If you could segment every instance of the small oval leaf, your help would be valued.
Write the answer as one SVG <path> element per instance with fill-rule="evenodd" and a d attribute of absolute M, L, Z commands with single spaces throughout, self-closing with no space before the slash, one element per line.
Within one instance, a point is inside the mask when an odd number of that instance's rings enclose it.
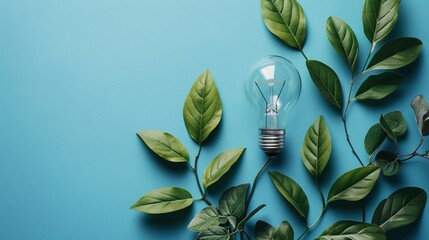
<path fill-rule="evenodd" d="M 429 135 L 429 106 L 425 99 L 422 95 L 417 95 L 413 100 L 411 104 L 412 107 L 415 114 L 416 121 L 420 132 L 422 136 L 426 136 Z"/>
<path fill-rule="evenodd" d="M 219 206 L 221 214 L 225 216 L 232 216 L 239 220 L 241 219 L 245 211 L 245 202 L 249 184 L 241 184 L 243 185 L 236 186 L 229 189 L 224 192 L 221 197 L 219 201 Z"/>
<path fill-rule="evenodd" d="M 191 194 L 186 190 L 181 188 L 173 187 L 156 190 L 148 193 L 142 196 L 131 208 L 131 209 L 151 214 L 156 214 L 167 213 L 177 211 L 185 208 L 189 206 L 193 203 L 193 199 Z"/>
<path fill-rule="evenodd" d="M 227 218 L 220 216 L 220 215 L 217 209 L 213 206 L 208 206 L 210 207 L 203 208 L 191 221 L 188 226 L 188 229 L 199 232 L 209 229 L 210 227 L 217 226 L 223 222 L 224 224 L 226 219 Z"/>
<path fill-rule="evenodd" d="M 238 149 L 233 149 L 225 151 L 220 154 L 213 159 L 210 163 L 205 170 L 203 178 L 203 184 L 206 189 L 208 187 L 219 180 L 223 175 L 227 173 L 232 166 L 240 157 L 245 149 L 246 148 L 236 148 Z"/>
<path fill-rule="evenodd" d="M 362 16 L 363 20 L 364 31 L 366 36 L 373 46 L 378 42 L 385 38 L 393 29 L 397 21 L 400 3 L 400 0 L 365 0 Z"/>
<path fill-rule="evenodd" d="M 292 227 L 291 226 L 287 221 L 283 221 L 274 233 L 273 238 L 273 240 L 294 240 L 294 232 Z"/>
<path fill-rule="evenodd" d="M 378 123 L 374 125 L 368 130 L 368 131 L 365 137 L 364 143 L 366 152 L 371 156 L 382 144 L 388 135 L 386 134 L 381 126 L 382 125 Z"/>
<path fill-rule="evenodd" d="M 302 49 L 305 40 L 306 34 L 306 20 L 304 12 L 300 4 L 295 0 L 261 0 L 261 14 L 265 24 L 269 31 L 278 37 L 284 42 L 288 45 L 294 48 L 298 49 Z"/>
<path fill-rule="evenodd" d="M 173 162 L 185 162 L 189 161 L 189 155 L 187 150 L 185 146 L 176 138 L 170 134 L 160 131 L 150 130 L 139 132 L 138 131 L 138 135 L 152 151 L 162 158 L 168 161 Z"/>
<path fill-rule="evenodd" d="M 328 162 L 331 154 L 331 150 L 332 146 L 330 133 L 323 116 L 319 116 L 316 120 L 308 130 L 304 139 L 304 142 L 302 146 L 301 157 L 304 164 L 308 170 L 316 179 L 320 176 Z"/>
<path fill-rule="evenodd" d="M 306 62 L 307 68 L 312 80 L 323 96 L 328 100 L 334 105 L 341 110 L 343 103 L 343 97 L 341 84 L 337 75 L 330 67 L 323 63 L 318 61 L 313 60 L 309 60 Z"/>
<path fill-rule="evenodd" d="M 422 214 L 426 204 L 427 198 L 427 194 L 423 189 L 414 187 L 406 187 L 398 190 L 391 194 L 388 198 L 383 200 L 377 207 L 375 211 L 373 216 L 372 223 L 379 225 L 386 232 L 390 230 L 404 226 L 409 224 L 417 220 Z"/>
<path fill-rule="evenodd" d="M 316 240 L 385 240 L 386 238 L 384 231 L 377 225 L 359 222 L 342 220 L 335 223 L 328 227 Z"/>
<path fill-rule="evenodd" d="M 198 240 L 229 240 L 230 238 L 230 236 L 227 229 L 223 227 L 217 226 L 213 227 L 210 227 L 210 228 L 199 233 L 197 237 Z"/>
<path fill-rule="evenodd" d="M 397 158 L 395 154 L 385 151 L 380 151 L 377 155 L 375 160 L 374 165 L 380 167 L 382 172 L 385 176 L 391 176 L 395 175 L 399 172 L 401 164 L 401 163 Z"/>
<path fill-rule="evenodd" d="M 377 100 L 382 99 L 386 97 L 395 91 L 399 86 L 403 77 L 403 75 L 391 72 L 386 72 L 378 75 L 373 75 L 368 77 L 362 84 L 359 88 L 354 98 L 357 100 Z"/>
<path fill-rule="evenodd" d="M 254 231 L 255 239 L 258 240 L 273 240 L 273 237 L 276 230 L 273 226 L 263 221 L 259 220 L 256 223 Z"/>
<path fill-rule="evenodd" d="M 419 39 L 413 38 L 405 38 L 405 37 L 390 41 L 383 45 L 374 55 L 369 63 L 366 71 L 375 70 L 391 70 L 400 68 L 405 66 L 411 63 L 416 60 L 420 53 L 423 43 Z"/>
<path fill-rule="evenodd" d="M 211 72 L 207 69 L 197 79 L 191 89 L 185 101 L 183 109 L 183 116 L 186 127 L 189 134 L 197 143 L 201 144 L 217 126 L 221 120 L 222 112 L 222 105 L 220 97 Z"/>
<path fill-rule="evenodd" d="M 381 115 L 380 118 L 380 124 L 383 129 L 388 136 L 392 141 L 397 142 L 397 138 L 395 134 L 390 126 L 387 122 L 383 115 Z"/>
<path fill-rule="evenodd" d="M 277 189 L 281 194 L 297 211 L 301 216 L 307 219 L 309 208 L 309 204 L 308 199 L 305 193 L 299 185 L 293 180 L 287 176 L 281 173 L 273 171 L 269 171 L 269 175 L 271 179 L 275 185 Z"/>
<path fill-rule="evenodd" d="M 329 17 L 327 21 L 326 27 L 327 33 L 328 38 L 331 44 L 334 48 L 341 56 L 345 57 L 348 62 L 352 72 L 354 71 L 356 64 L 358 56 L 359 49 L 359 45 L 355 34 L 349 25 L 339 18 L 337 17 Z"/>
<path fill-rule="evenodd" d="M 370 193 L 374 186 L 380 174 L 380 170 L 378 167 L 370 166 L 362 167 L 350 171 L 342 175 L 335 181 L 330 190 L 328 196 L 328 202 L 339 201 L 337 200 L 352 201 L 356 201 L 360 200 L 364 198 Z"/>

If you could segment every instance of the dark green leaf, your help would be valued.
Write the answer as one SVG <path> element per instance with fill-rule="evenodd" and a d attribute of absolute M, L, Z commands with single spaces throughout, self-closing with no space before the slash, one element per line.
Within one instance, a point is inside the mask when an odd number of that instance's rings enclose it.
<path fill-rule="evenodd" d="M 381 170 L 377 167 L 371 166 L 367 166 L 365 167 L 361 167 L 350 171 L 342 175 L 335 181 L 330 190 L 328 196 L 328 202 L 339 201 L 337 200 L 352 201 L 356 201 L 360 200 L 364 198 L 370 193 L 376 182 L 378 178 Z"/>
<path fill-rule="evenodd" d="M 365 145 L 365 149 L 368 154 L 371 155 L 379 148 L 386 138 L 387 136 L 380 124 L 378 123 L 371 127 L 365 137 L 364 143 Z"/>
<path fill-rule="evenodd" d="M 329 40 L 331 44 L 340 55 L 346 58 L 352 71 L 354 71 L 358 56 L 359 49 L 359 45 L 355 34 L 348 24 L 344 22 L 344 21 L 337 17 L 329 17 L 326 24 L 327 34 Z"/>
<path fill-rule="evenodd" d="M 308 130 L 304 139 L 304 142 L 302 146 L 301 157 L 304 164 L 308 170 L 316 179 L 320 176 L 328 162 L 331 154 L 331 150 L 332 146 L 330 133 L 323 116 L 319 116 L 316 120 Z"/>
<path fill-rule="evenodd" d="M 392 93 L 399 87 L 400 83 L 403 78 L 403 75 L 395 73 L 390 72 L 386 72 L 378 75 L 373 75 L 368 77 L 362 84 L 359 88 L 354 98 L 357 100 L 377 100 L 382 99 L 386 97 Z"/>
<path fill-rule="evenodd" d="M 203 208 L 191 221 L 188 226 L 188 229 L 199 232 L 209 229 L 210 227 L 217 226 L 222 223 L 225 223 L 227 219 L 219 214 L 218 210 L 213 206 L 208 206 L 210 207 Z"/>
<path fill-rule="evenodd" d="M 193 203 L 193 199 L 191 194 L 186 190 L 181 188 L 173 187 L 156 190 L 148 193 L 142 196 L 131 208 L 131 209 L 151 214 L 156 214 L 167 213 L 177 211 L 185 208 L 189 206 Z"/>
<path fill-rule="evenodd" d="M 256 223 L 254 231 L 256 240 L 273 240 L 273 237 L 276 230 L 273 226 L 263 221 L 260 220 L 256 222 Z"/>
<path fill-rule="evenodd" d="M 401 112 L 399 111 L 395 111 L 384 115 L 384 118 L 388 125 L 392 130 L 394 134 L 396 137 L 400 137 L 404 135 L 406 133 L 407 129 L 407 124 Z"/>
<path fill-rule="evenodd" d="M 249 184 L 243 184 L 238 186 L 230 188 L 223 193 L 219 201 L 219 206 L 221 214 L 225 216 L 232 216 L 236 218 L 237 219 L 241 219 L 245 211 L 245 205 L 246 195 L 248 190 Z"/>
<path fill-rule="evenodd" d="M 351 221 L 346 221 L 342 220 L 344 221 L 339 221 L 333 224 L 326 229 L 316 240 L 384 240 L 386 239 L 384 231 L 377 225 L 359 222 Z"/>
<path fill-rule="evenodd" d="M 189 161 L 189 155 L 187 150 L 185 146 L 176 138 L 170 134 L 165 132 L 150 130 L 138 132 L 138 136 L 142 139 L 149 148 L 159 156 L 164 159 L 171 162 L 185 162 Z"/>
<path fill-rule="evenodd" d="M 275 171 L 270 171 L 269 174 L 270 177 L 277 189 L 281 194 L 297 211 L 301 216 L 307 219 L 309 208 L 309 204 L 308 199 L 305 193 L 299 185 L 295 181 L 283 174 Z"/>
<path fill-rule="evenodd" d="M 183 109 L 183 116 L 186 127 L 189 134 L 197 143 L 201 144 L 217 126 L 221 120 L 222 112 L 222 105 L 220 97 L 212 76 L 209 70 L 205 70 L 198 78 L 192 87 L 186 99 Z"/>
<path fill-rule="evenodd" d="M 422 136 L 426 136 L 429 135 L 429 108 L 428 104 L 425 99 L 422 95 L 417 95 L 413 100 L 411 104 L 412 107 L 415 114 L 416 121 L 420 132 Z"/>
<path fill-rule="evenodd" d="M 388 70 L 397 69 L 405 66 L 413 62 L 418 57 L 423 44 L 419 39 L 413 38 L 400 38 L 388 42 L 381 47 L 374 55 L 369 63 L 366 71 L 373 70 Z"/>
<path fill-rule="evenodd" d="M 228 216 L 227 219 L 230 224 L 233 228 L 236 228 L 237 224 L 237 219 L 233 216 Z"/>
<path fill-rule="evenodd" d="M 246 223 L 258 212 L 267 205 L 263 204 L 259 206 L 250 212 L 237 226 L 237 229 L 241 230 L 242 229 L 243 229 Z"/>
<path fill-rule="evenodd" d="M 397 158 L 395 154 L 385 151 L 380 151 L 377 155 L 375 160 L 374 165 L 380 167 L 382 171 L 382 173 L 386 176 L 391 176 L 395 175 L 399 172 L 401 164 L 401 163 Z"/>
<path fill-rule="evenodd" d="M 261 0 L 261 14 L 265 24 L 268 29 L 275 35 L 288 45 L 294 48 L 302 49 L 305 40 L 306 34 L 306 20 L 303 9 L 299 3 L 295 0 Z"/>
<path fill-rule="evenodd" d="M 245 149 L 246 148 L 239 148 L 237 149 L 233 149 L 225 151 L 220 154 L 213 159 L 210 163 L 205 170 L 203 178 L 203 184 L 206 189 L 208 187 L 219 180 L 223 175 L 227 173 L 232 166 L 240 157 Z"/>
<path fill-rule="evenodd" d="M 226 228 L 218 226 L 214 226 L 216 227 L 211 227 L 208 229 L 199 233 L 197 237 L 198 240 L 229 240 L 230 238 L 230 237 Z"/>
<path fill-rule="evenodd" d="M 337 75 L 330 67 L 321 62 L 313 60 L 308 60 L 306 63 L 311 78 L 323 96 L 327 99 L 334 105 L 341 110 L 343 103 L 343 96 L 342 91 L 341 84 Z"/>
<path fill-rule="evenodd" d="M 407 225 L 417 220 L 421 215 L 424 209 L 426 202 L 427 198 L 427 194 L 423 189 L 412 187 L 406 187 L 398 190 L 391 194 L 388 198 L 383 200 L 377 207 L 375 211 L 373 216 L 372 223 L 379 225 L 384 231 L 387 231 Z"/>
<path fill-rule="evenodd" d="M 399 10 L 400 0 L 365 0 L 362 17 L 363 19 L 364 32 L 368 39 L 372 44 L 374 49 L 375 44 L 380 41 L 388 35 L 392 30 L 397 21 L 398 15 Z"/>
<path fill-rule="evenodd" d="M 293 240 L 294 238 L 294 233 L 293 229 L 290 224 L 286 221 L 283 221 L 274 233 L 273 240 Z"/>
<path fill-rule="evenodd" d="M 380 124 L 383 129 L 385 132 L 389 137 L 392 141 L 396 142 L 397 140 L 397 138 L 392 129 L 387 122 L 383 116 L 381 114 L 380 119 Z"/>

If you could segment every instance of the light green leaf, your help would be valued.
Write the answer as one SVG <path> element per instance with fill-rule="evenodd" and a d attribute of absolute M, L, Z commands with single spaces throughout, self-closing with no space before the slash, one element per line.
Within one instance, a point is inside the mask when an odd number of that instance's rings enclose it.
<path fill-rule="evenodd" d="M 397 142 L 397 138 L 392 129 L 387 122 L 383 116 L 382 114 L 380 117 L 380 124 L 383 129 L 388 136 L 392 141 Z"/>
<path fill-rule="evenodd" d="M 273 240 L 293 240 L 294 238 L 294 233 L 293 229 L 290 224 L 286 221 L 283 221 L 274 233 Z"/>
<path fill-rule="evenodd" d="M 311 78 L 316 86 L 324 97 L 328 100 L 334 105 L 341 110 L 343 103 L 343 96 L 342 91 L 341 84 L 337 75 L 330 67 L 321 62 L 313 60 L 308 60 L 306 63 Z"/>
<path fill-rule="evenodd" d="M 330 133 L 323 116 L 319 116 L 316 120 L 308 130 L 304 139 L 304 142 L 302 146 L 301 157 L 304 164 L 310 173 L 317 179 L 322 173 L 330 158 L 332 145 L 331 144 L 331 138 Z"/>
<path fill-rule="evenodd" d="M 374 49 L 375 44 L 383 39 L 391 32 L 395 25 L 398 17 L 399 8 L 400 4 L 400 0 L 365 0 L 362 16 L 363 20 L 364 31 L 366 36 L 373 46 Z"/>
<path fill-rule="evenodd" d="M 416 121 L 420 132 L 422 136 L 426 136 L 429 135 L 429 106 L 425 99 L 422 95 L 417 95 L 413 100 L 411 104 L 412 107 L 415 114 Z"/>
<path fill-rule="evenodd" d="M 138 136 L 142 139 L 149 148 L 159 156 L 164 159 L 171 162 L 185 162 L 189 161 L 189 155 L 187 150 L 185 146 L 176 138 L 170 134 L 165 132 L 150 130 L 138 132 Z"/>
<path fill-rule="evenodd" d="M 378 226 L 373 224 L 351 221 L 346 221 L 342 220 L 335 223 L 328 227 L 316 240 L 385 240 L 386 238 L 384 231 Z"/>
<path fill-rule="evenodd" d="M 210 228 L 199 233 L 197 237 L 198 240 L 229 240 L 230 238 L 230 237 L 226 228 L 218 226 L 214 226 L 216 227 L 210 227 Z"/>
<path fill-rule="evenodd" d="M 220 154 L 213 159 L 210 163 L 205 170 L 203 178 L 203 184 L 206 189 L 208 187 L 219 180 L 223 175 L 227 173 L 232 166 L 240 157 L 245 149 L 246 148 L 236 148 L 238 149 L 233 149 L 225 151 Z"/>
<path fill-rule="evenodd" d="M 382 173 L 386 176 L 391 176 L 395 175 L 399 172 L 401 164 L 401 163 L 397 158 L 395 154 L 385 151 L 380 151 L 377 155 L 375 160 L 374 165 L 380 167 L 382 171 Z"/>
<path fill-rule="evenodd" d="M 186 99 L 183 109 L 183 116 L 186 127 L 189 134 L 197 143 L 201 144 L 217 126 L 221 120 L 222 112 L 222 105 L 220 97 L 212 76 L 210 70 L 205 70 L 198 78 L 192 87 Z"/>
<path fill-rule="evenodd" d="M 386 97 L 395 91 L 399 86 L 403 77 L 403 75 L 391 72 L 386 72 L 378 75 L 372 75 L 367 78 L 362 84 L 359 88 L 354 98 L 357 100 L 377 100 L 382 99 Z"/>
<path fill-rule="evenodd" d="M 233 228 L 236 228 L 237 224 L 237 219 L 233 216 L 228 216 L 227 219 L 230 224 Z"/>
<path fill-rule="evenodd" d="M 273 238 L 274 234 L 277 229 L 275 228 L 271 225 L 263 221 L 259 220 L 258 222 L 257 220 L 255 227 L 254 232 L 256 240 L 273 240 Z"/>
<path fill-rule="evenodd" d="M 309 208 L 309 204 L 308 199 L 305 193 L 299 185 L 295 181 L 283 174 L 275 171 L 270 171 L 269 174 L 270 177 L 277 189 L 281 194 L 297 211 L 301 216 L 307 219 Z"/>
<path fill-rule="evenodd" d="M 359 45 L 355 34 L 349 25 L 339 18 L 337 17 L 329 17 L 327 21 L 326 27 L 327 33 L 328 38 L 331 44 L 335 49 L 341 56 L 345 57 L 348 62 L 352 72 L 354 71 L 356 64 L 358 56 L 359 50 Z"/>
<path fill-rule="evenodd" d="M 387 135 L 381 126 L 382 125 L 378 123 L 374 125 L 368 130 L 368 131 L 365 137 L 364 143 L 366 152 L 371 156 L 382 144 L 386 138 L 388 136 Z"/>
<path fill-rule="evenodd" d="M 360 200 L 364 198 L 370 193 L 374 186 L 380 174 L 380 170 L 378 167 L 370 166 L 362 167 L 350 171 L 342 175 L 335 181 L 330 190 L 328 196 L 328 202 L 339 201 L 337 200 L 352 201 L 356 201 Z"/>
<path fill-rule="evenodd" d="M 278 37 L 284 42 L 288 45 L 294 48 L 298 49 L 302 49 L 305 40 L 306 34 L 306 20 L 303 9 L 299 3 L 295 0 L 261 0 L 261 14 L 265 24 L 269 31 Z"/>
<path fill-rule="evenodd" d="M 373 216 L 372 223 L 380 226 L 386 232 L 391 230 L 397 228 L 407 225 L 417 220 L 422 214 L 426 204 L 427 198 L 427 194 L 423 189 L 414 187 L 406 187 L 398 190 L 391 194 L 388 198 L 383 200 L 377 207 L 375 211 Z"/>
<path fill-rule="evenodd" d="M 374 55 L 369 63 L 366 71 L 375 70 L 391 70 L 400 68 L 405 66 L 411 63 L 416 60 L 420 53 L 420 51 L 423 45 L 419 39 L 413 38 L 405 38 L 405 37 L 390 41 L 383 45 Z"/>
<path fill-rule="evenodd" d="M 384 118 L 387 123 L 392 130 L 395 136 L 397 137 L 401 137 L 406 133 L 407 129 L 407 124 L 401 112 L 399 111 L 395 111 L 384 115 Z"/>
<path fill-rule="evenodd" d="M 189 206 L 193 203 L 193 199 L 191 194 L 186 190 L 181 188 L 173 187 L 156 190 L 148 193 L 142 196 L 131 208 L 131 209 L 151 214 L 159 214 L 172 212 L 180 210 L 185 208 Z"/>
<path fill-rule="evenodd" d="M 247 222 L 258 212 L 267 205 L 263 204 L 262 204 L 256 208 L 249 213 L 237 226 L 237 229 L 242 230 Z"/>
<path fill-rule="evenodd" d="M 191 221 L 188 226 L 188 229 L 199 232 L 209 229 L 210 227 L 217 226 L 222 223 L 226 223 L 227 218 L 220 215 L 217 209 L 213 206 L 208 206 L 210 207 L 203 208 Z"/>
<path fill-rule="evenodd" d="M 224 216 L 232 216 L 236 218 L 237 219 L 241 219 L 245 211 L 245 205 L 246 195 L 248 190 L 249 184 L 241 184 L 243 185 L 236 186 L 229 189 L 224 192 L 221 197 L 219 201 L 219 205 L 220 211 Z"/>

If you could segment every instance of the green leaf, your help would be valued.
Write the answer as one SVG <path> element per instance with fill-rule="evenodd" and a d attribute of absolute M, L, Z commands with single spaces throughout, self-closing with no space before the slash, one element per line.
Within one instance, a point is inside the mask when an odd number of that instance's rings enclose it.
<path fill-rule="evenodd" d="M 240 157 L 245 149 L 246 148 L 236 148 L 238 149 L 233 149 L 225 151 L 220 154 L 213 159 L 210 163 L 205 170 L 203 178 L 203 184 L 205 188 L 206 188 L 218 181 L 223 175 L 227 173 L 232 166 Z"/>
<path fill-rule="evenodd" d="M 380 151 L 377 155 L 375 160 L 374 165 L 380 167 L 382 172 L 385 176 L 391 176 L 395 175 L 399 172 L 401 164 L 401 163 L 397 158 L 395 154 L 385 151 Z"/>
<path fill-rule="evenodd" d="M 193 203 L 193 199 L 191 194 L 186 190 L 181 188 L 173 187 L 156 190 L 148 193 L 142 196 L 131 208 L 131 209 L 151 214 L 157 214 L 168 213 L 180 210 L 185 208 L 189 206 Z"/>
<path fill-rule="evenodd" d="M 400 111 L 394 111 L 384 115 L 384 118 L 388 125 L 392 130 L 395 136 L 397 137 L 401 137 L 406 133 L 407 129 L 407 124 L 405 120 L 405 119 Z"/>
<path fill-rule="evenodd" d="M 422 136 L 426 136 L 429 135 L 429 108 L 428 104 L 425 99 L 422 95 L 417 95 L 413 100 L 411 104 L 412 107 L 415 114 L 416 121 L 420 132 Z"/>
<path fill-rule="evenodd" d="M 293 240 L 294 238 L 294 233 L 293 229 L 290 224 L 286 221 L 283 221 L 274 233 L 273 240 Z"/>
<path fill-rule="evenodd" d="M 383 116 L 382 114 L 380 117 L 380 124 L 383 129 L 385 132 L 389 137 L 392 141 L 397 142 L 397 138 L 392 129 L 387 122 Z"/>
<path fill-rule="evenodd" d="M 219 201 L 219 206 L 221 214 L 225 216 L 232 216 L 236 218 L 237 219 L 241 219 L 245 211 L 245 205 L 246 195 L 248 190 L 249 184 L 243 184 L 238 186 L 230 188 L 223 193 Z"/>
<path fill-rule="evenodd" d="M 199 232 L 209 229 L 210 227 L 217 226 L 222 223 L 226 223 L 226 217 L 221 216 L 218 211 L 214 206 L 208 206 L 210 207 L 203 208 L 191 221 L 188 226 L 188 229 Z"/>
<path fill-rule="evenodd" d="M 328 227 L 316 240 L 385 240 L 386 238 L 384 231 L 377 225 L 359 222 L 342 220 L 335 223 Z"/>
<path fill-rule="evenodd" d="M 243 229 L 246 223 L 258 212 L 267 205 L 263 204 L 262 204 L 256 208 L 249 213 L 237 226 L 237 229 L 241 230 L 242 229 Z"/>
<path fill-rule="evenodd" d="M 170 134 L 161 131 L 147 130 L 148 131 L 137 132 L 138 136 L 142 139 L 149 148 L 159 156 L 164 159 L 171 162 L 185 162 L 189 161 L 189 155 L 187 150 L 185 146 L 176 138 Z"/>
<path fill-rule="evenodd" d="M 337 75 L 330 67 L 321 62 L 313 60 L 308 60 L 306 63 L 311 78 L 323 96 L 328 100 L 334 105 L 341 110 L 343 103 L 343 96 L 342 91 L 341 84 Z"/>
<path fill-rule="evenodd" d="M 356 64 L 358 56 L 359 50 L 359 45 L 355 34 L 349 25 L 339 18 L 337 17 L 329 17 L 327 21 L 326 27 L 327 33 L 328 38 L 331 44 L 335 49 L 341 56 L 345 57 L 348 62 L 352 72 L 354 71 Z"/>
<path fill-rule="evenodd" d="M 207 69 L 200 75 L 192 87 L 186 99 L 183 109 L 183 116 L 186 127 L 189 134 L 197 143 L 201 144 L 217 126 L 221 120 L 222 112 L 222 103 L 217 89 L 210 71 Z"/>
<path fill-rule="evenodd" d="M 366 152 L 371 156 L 382 144 L 386 138 L 388 136 L 387 135 L 381 126 L 381 124 L 377 123 L 370 128 L 365 137 L 364 143 Z"/>
<path fill-rule="evenodd" d="M 384 38 L 391 32 L 395 25 L 398 17 L 399 8 L 400 0 L 365 0 L 362 16 L 365 35 L 372 44 L 374 49 L 375 44 L 380 41 Z"/>
<path fill-rule="evenodd" d="M 380 174 L 380 170 L 378 167 L 370 166 L 362 167 L 350 171 L 342 175 L 335 181 L 330 190 L 328 196 L 328 202 L 339 201 L 337 200 L 352 201 L 356 201 L 360 200 L 364 198 L 370 193 L 374 186 Z"/>
<path fill-rule="evenodd" d="M 299 185 L 295 181 L 283 174 L 275 171 L 269 171 L 269 175 L 271 179 L 275 185 L 277 189 L 281 194 L 297 211 L 300 215 L 306 219 L 308 215 L 309 209 L 309 204 L 308 199 L 305 193 Z"/>
<path fill-rule="evenodd" d="M 395 91 L 399 86 L 403 77 L 403 75 L 391 72 L 386 72 L 378 75 L 373 75 L 368 77 L 362 84 L 359 88 L 354 98 L 357 100 L 377 100 L 382 99 L 386 97 Z"/>
<path fill-rule="evenodd" d="M 386 232 L 391 230 L 397 228 L 407 225 L 417 220 L 421 216 L 426 204 L 427 198 L 427 194 L 423 189 L 414 187 L 406 187 L 398 190 L 391 194 L 388 198 L 383 200 L 377 207 L 375 211 L 373 216 L 372 223 L 379 225 Z"/>
<path fill-rule="evenodd" d="M 277 229 L 275 228 L 271 225 L 263 221 L 260 220 L 256 222 L 255 229 L 254 228 L 255 238 L 257 240 L 273 240 L 273 238 L 274 234 Z"/>
<path fill-rule="evenodd" d="M 405 37 L 390 41 L 383 45 L 374 55 L 369 63 L 366 71 L 373 70 L 388 70 L 397 69 L 405 66 L 411 63 L 416 60 L 419 55 L 421 49 L 423 45 L 419 39 L 413 38 L 405 38 Z"/>
<path fill-rule="evenodd" d="M 303 9 L 299 3 L 295 0 L 261 0 L 261 14 L 265 24 L 269 31 L 278 37 L 284 42 L 288 45 L 294 48 L 298 49 L 302 49 L 305 40 L 306 34 L 306 20 Z"/>
<path fill-rule="evenodd" d="M 202 240 L 229 240 L 230 238 L 228 231 L 226 228 L 218 226 L 214 226 L 216 227 L 211 227 L 208 229 L 203 231 L 198 234 L 197 239 Z"/>
<path fill-rule="evenodd" d="M 330 133 L 323 116 L 319 116 L 316 120 L 308 130 L 304 139 L 304 142 L 302 146 L 301 157 L 304 164 L 310 173 L 317 179 L 322 173 L 330 158 L 332 145 L 331 144 L 331 138 Z"/>
<path fill-rule="evenodd" d="M 237 224 L 237 219 L 233 216 L 228 216 L 227 219 L 230 224 L 233 228 L 236 228 Z"/>

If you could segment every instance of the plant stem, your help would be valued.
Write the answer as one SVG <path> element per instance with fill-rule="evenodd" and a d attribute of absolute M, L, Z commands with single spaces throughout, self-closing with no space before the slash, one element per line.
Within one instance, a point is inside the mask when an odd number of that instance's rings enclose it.
<path fill-rule="evenodd" d="M 263 171 L 268 165 L 271 161 L 271 160 L 275 158 L 272 157 L 268 157 L 267 161 L 265 163 L 260 169 L 256 175 L 253 182 L 249 195 L 246 202 L 246 210 L 248 206 L 249 205 L 255 190 L 256 184 L 257 186 L 257 182 L 259 178 L 259 177 Z"/>
<path fill-rule="evenodd" d="M 309 60 L 305 53 L 304 52 L 302 48 L 299 49 L 301 53 L 306 60 L 307 62 Z"/>
<path fill-rule="evenodd" d="M 317 178 L 316 179 L 316 185 L 322 200 L 322 208 L 324 209 L 326 208 L 326 204 L 323 192 L 322 192 L 319 184 Z"/>
<path fill-rule="evenodd" d="M 342 121 L 343 119 L 343 124 L 346 137 L 346 139 L 352 151 L 352 152 L 355 156 L 359 162 L 361 166 L 365 166 L 364 165 L 362 161 L 355 150 L 353 144 L 351 142 L 350 137 L 348 132 L 347 123 L 345 116 L 343 114 Z"/>
<path fill-rule="evenodd" d="M 197 172 L 198 161 L 202 147 L 202 146 L 200 143 L 198 149 L 194 162 L 194 167 L 193 167 L 188 163 L 193 172 L 194 173 L 198 188 L 201 195 L 201 200 L 203 200 L 206 204 L 210 206 L 213 205 L 210 201 L 206 196 L 206 192 L 205 191 L 201 185 L 199 178 L 198 171 Z"/>
<path fill-rule="evenodd" d="M 310 226 L 306 228 L 304 232 L 299 236 L 297 240 L 299 240 L 310 230 L 320 221 L 325 212 L 327 208 L 327 206 L 325 206 L 317 218 Z"/>
<path fill-rule="evenodd" d="M 413 152 L 411 153 L 398 156 L 398 158 L 401 157 L 408 157 L 404 159 L 400 159 L 400 161 L 404 162 L 409 160 L 415 157 L 415 156 L 419 156 L 422 157 L 422 154 L 418 154 L 417 152 L 423 143 L 424 139 L 424 137 L 422 136 L 419 143 Z"/>

